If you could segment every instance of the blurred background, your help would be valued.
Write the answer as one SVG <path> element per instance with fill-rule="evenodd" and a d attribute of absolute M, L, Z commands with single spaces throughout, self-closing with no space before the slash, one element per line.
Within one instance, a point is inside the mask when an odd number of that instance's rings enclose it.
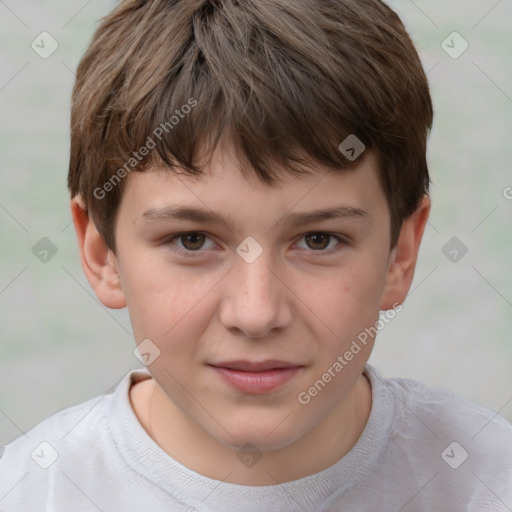
<path fill-rule="evenodd" d="M 370 361 L 387 377 L 404 377 L 419 380 L 432 387 L 450 389 L 512 420 L 512 231 L 509 224 L 512 217 L 512 70 L 510 52 L 512 48 L 512 2 L 508 0 L 450 0 L 396 0 L 387 2 L 399 13 L 416 45 L 429 78 L 435 111 L 435 121 L 429 145 L 433 206 L 411 291 L 402 311 L 380 333 Z M 66 181 L 69 153 L 69 122 L 70 100 L 76 66 L 100 20 L 117 2 L 102 0 L 0 0 L 0 301 L 0 446 L 6 444 L 55 412 L 111 390 L 130 369 L 142 366 L 132 353 L 135 346 L 127 310 L 108 310 L 99 303 L 82 272 L 70 211 Z"/>

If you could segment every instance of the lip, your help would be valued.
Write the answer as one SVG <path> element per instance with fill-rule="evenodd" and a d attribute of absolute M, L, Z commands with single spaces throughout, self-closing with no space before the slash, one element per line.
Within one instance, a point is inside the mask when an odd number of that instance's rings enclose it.
<path fill-rule="evenodd" d="M 240 360 L 210 365 L 223 380 L 232 387 L 242 392 L 259 394 L 273 391 L 287 383 L 298 373 L 303 366 L 276 360 L 269 360 L 261 362 L 240 361 Z"/>
<path fill-rule="evenodd" d="M 216 363 L 213 363 L 212 366 L 249 372 L 258 372 L 276 369 L 282 369 L 301 366 L 301 365 L 280 360 L 274 359 L 270 359 L 259 362 L 244 360 L 235 360 Z"/>

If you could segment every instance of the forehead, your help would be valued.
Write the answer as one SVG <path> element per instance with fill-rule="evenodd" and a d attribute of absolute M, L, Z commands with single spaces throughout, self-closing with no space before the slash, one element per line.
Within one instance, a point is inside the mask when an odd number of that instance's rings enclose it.
<path fill-rule="evenodd" d="M 298 214 L 317 211 L 321 208 L 344 208 L 340 215 L 348 218 L 352 212 L 354 219 L 358 212 L 372 211 L 385 204 L 377 173 L 377 164 L 373 154 L 369 151 L 354 169 L 337 171 L 318 165 L 307 167 L 307 173 L 295 175 L 284 172 L 280 173 L 281 181 L 271 185 L 265 184 L 255 176 L 246 176 L 241 172 L 239 163 L 231 150 L 215 151 L 201 176 L 193 176 L 182 173 L 178 174 L 165 168 L 151 168 L 141 173 L 129 173 L 119 211 L 128 213 L 131 221 L 156 218 L 158 210 L 188 207 L 209 211 L 214 217 L 217 213 L 225 219 L 230 218 L 233 224 L 238 220 L 250 219 L 253 223 L 265 220 L 275 223 L 276 217 L 292 217 L 291 213 L 296 212 L 295 218 L 299 220 Z"/>

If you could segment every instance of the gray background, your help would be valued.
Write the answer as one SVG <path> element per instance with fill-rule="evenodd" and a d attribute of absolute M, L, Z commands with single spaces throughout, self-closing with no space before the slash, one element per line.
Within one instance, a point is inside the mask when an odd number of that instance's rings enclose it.
<path fill-rule="evenodd" d="M 512 143 L 512 80 L 511 51 L 512 0 L 450 1 L 433 0 L 388 2 L 398 11 L 416 44 L 429 77 L 436 115 L 428 153 L 433 183 L 432 191 L 433 209 L 423 243 L 413 286 L 402 311 L 380 334 L 370 361 L 386 376 L 410 377 L 434 387 L 449 388 L 512 420 L 512 344 L 509 336 L 512 325 L 512 237 L 510 226 L 512 199 Z M 127 311 L 106 310 L 97 300 L 83 275 L 70 215 L 66 181 L 69 152 L 69 109 L 75 69 L 100 18 L 116 3 L 103 0 L 80 1 L 0 0 L 0 255 L 0 445 L 5 444 L 56 411 L 109 391 L 131 369 L 141 366 L 133 354 L 134 343 Z M 49 32 L 60 46 L 48 59 L 42 59 L 30 46 L 43 30 Z M 456 59 L 445 53 L 441 43 L 455 30 L 469 43 L 469 48 Z M 58 252 L 46 262 L 40 261 L 31 249 L 43 237 L 49 238 Z M 457 263 L 449 260 L 442 249 L 453 236 L 469 250 Z M 462 47 L 452 36 L 448 41 L 455 52 Z"/>

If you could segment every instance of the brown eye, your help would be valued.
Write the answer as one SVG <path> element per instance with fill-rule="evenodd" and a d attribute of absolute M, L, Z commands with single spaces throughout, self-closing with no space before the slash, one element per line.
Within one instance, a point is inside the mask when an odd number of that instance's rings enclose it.
<path fill-rule="evenodd" d="M 343 249 L 348 243 L 343 234 L 342 236 L 324 232 L 311 232 L 304 235 L 297 246 L 301 249 L 309 250 L 309 252 L 317 252 L 319 256 L 324 254 L 327 255 Z"/>
<path fill-rule="evenodd" d="M 203 246 L 205 239 L 205 234 L 192 232 L 193 233 L 187 233 L 181 234 L 178 238 L 182 243 L 183 246 L 186 250 L 195 251 L 199 249 Z"/>
<path fill-rule="evenodd" d="M 215 242 L 209 237 L 207 233 L 199 232 L 181 232 L 169 236 L 161 240 L 160 245 L 164 246 L 180 256 L 191 257 L 197 257 L 206 256 L 211 250 L 215 250 L 216 246 Z"/>
<path fill-rule="evenodd" d="M 316 250 L 322 250 L 326 248 L 329 244 L 329 242 L 332 237 L 333 236 L 325 233 L 310 233 L 305 236 L 306 242 L 309 248 Z"/>

